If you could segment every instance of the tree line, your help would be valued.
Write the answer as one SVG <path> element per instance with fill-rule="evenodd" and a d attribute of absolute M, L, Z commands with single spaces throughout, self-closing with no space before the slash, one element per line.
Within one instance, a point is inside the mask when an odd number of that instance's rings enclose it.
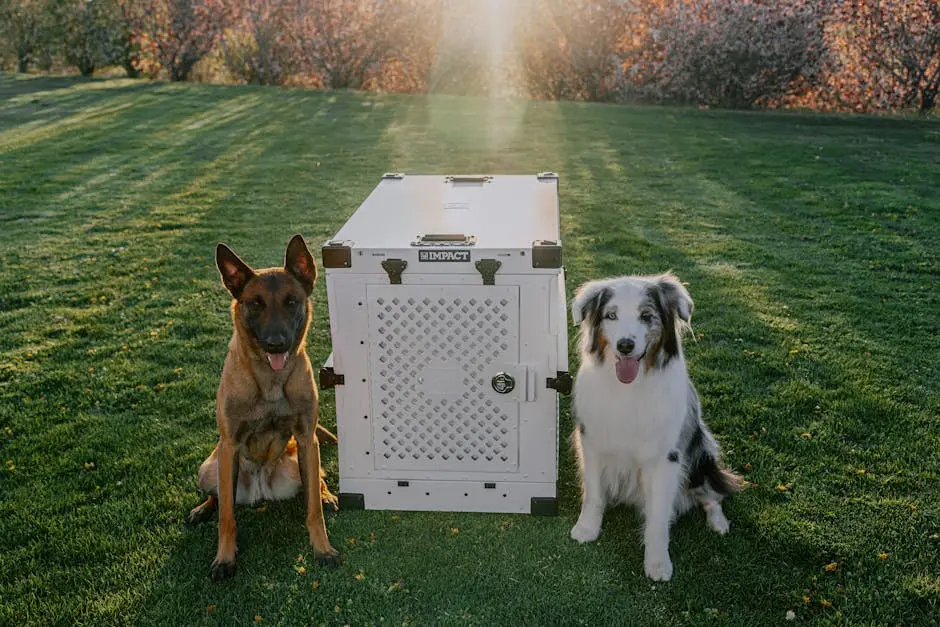
<path fill-rule="evenodd" d="M 908 109 L 930 112 L 940 92 L 940 3 L 936 0 L 197 0 L 0 0 L 0 63 L 14 71 L 60 71 L 72 67 L 87 77 L 106 67 L 120 66 L 129 76 L 163 77 L 175 81 L 193 80 L 403 92 L 438 92 L 557 99 L 675 103 L 737 108 L 807 107 L 812 109 L 864 111 Z"/>

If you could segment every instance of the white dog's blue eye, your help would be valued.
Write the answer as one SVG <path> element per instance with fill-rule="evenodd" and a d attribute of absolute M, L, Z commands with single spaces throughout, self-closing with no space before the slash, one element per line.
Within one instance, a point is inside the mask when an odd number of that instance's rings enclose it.
<path fill-rule="evenodd" d="M 640 320 L 645 323 L 648 323 L 652 321 L 652 314 L 649 312 L 643 312 L 640 316 Z"/>
<path fill-rule="evenodd" d="M 605 316 L 606 319 L 613 320 L 617 320 L 617 313 L 613 311 L 609 311 Z"/>

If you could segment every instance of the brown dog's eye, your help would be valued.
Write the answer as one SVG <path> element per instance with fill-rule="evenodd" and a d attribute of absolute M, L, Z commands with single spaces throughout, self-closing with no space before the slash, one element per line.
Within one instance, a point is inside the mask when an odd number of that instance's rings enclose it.
<path fill-rule="evenodd" d="M 254 312 L 259 312 L 264 309 L 265 305 L 264 301 L 260 298 L 256 298 L 248 303 L 249 308 Z"/>
<path fill-rule="evenodd" d="M 290 295 L 286 297 L 285 301 L 285 305 L 289 307 L 292 307 L 296 305 L 298 301 L 297 300 L 294 296 Z"/>
<path fill-rule="evenodd" d="M 640 315 L 640 320 L 645 323 L 648 323 L 652 321 L 652 315 L 650 312 L 646 311 Z"/>

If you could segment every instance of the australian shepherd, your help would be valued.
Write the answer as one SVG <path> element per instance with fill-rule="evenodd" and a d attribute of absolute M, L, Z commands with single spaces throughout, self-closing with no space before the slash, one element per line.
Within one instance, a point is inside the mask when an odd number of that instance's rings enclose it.
<path fill-rule="evenodd" d="M 573 441 L 582 481 L 582 509 L 570 536 L 581 544 L 598 538 L 606 506 L 621 503 L 639 506 L 644 518 L 644 570 L 649 579 L 668 581 L 674 572 L 668 549 L 671 522 L 698 503 L 705 511 L 709 527 L 724 535 L 730 528 L 721 506 L 722 498 L 739 489 L 740 478 L 719 465 L 719 448 L 702 418 L 698 396 L 688 374 L 681 341 L 682 332 L 689 327 L 694 302 L 676 277 L 669 273 L 658 276 L 632 276 L 587 282 L 578 289 L 572 304 L 572 319 L 581 326 L 580 345 L 581 364 L 574 388 L 575 427 Z"/>

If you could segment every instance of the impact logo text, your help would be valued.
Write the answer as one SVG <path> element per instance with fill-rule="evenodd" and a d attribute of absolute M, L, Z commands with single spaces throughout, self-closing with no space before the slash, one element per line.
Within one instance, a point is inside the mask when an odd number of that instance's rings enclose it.
<path fill-rule="evenodd" d="M 419 262 L 470 262 L 470 250 L 418 250 L 418 258 Z"/>

